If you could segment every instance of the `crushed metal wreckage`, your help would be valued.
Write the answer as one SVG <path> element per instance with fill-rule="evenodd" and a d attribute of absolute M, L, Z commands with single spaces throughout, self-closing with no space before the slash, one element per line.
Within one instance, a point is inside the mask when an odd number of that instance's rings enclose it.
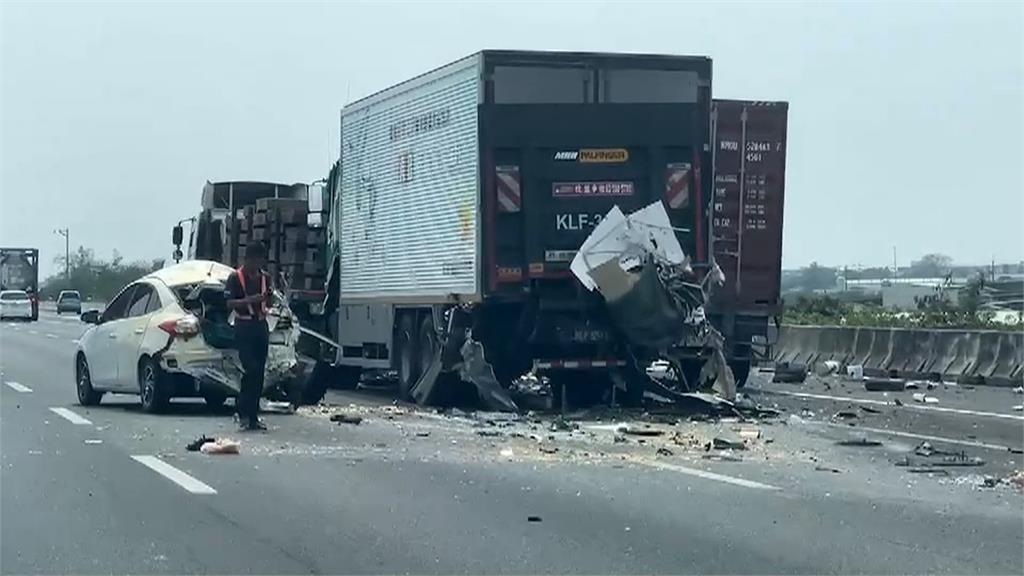
<path fill-rule="evenodd" d="M 582 244 L 570 266 L 573 273 L 588 290 L 599 292 L 604 299 L 612 322 L 625 339 L 631 354 L 638 364 L 647 365 L 659 360 L 667 361 L 676 377 L 653 380 L 647 386 L 654 393 L 674 400 L 683 394 L 709 389 L 727 401 L 736 397 L 736 380 L 723 352 L 724 337 L 708 320 L 705 311 L 710 289 L 724 282 L 724 275 L 715 264 L 702 280 L 698 278 L 680 244 L 662 202 L 656 202 L 626 216 L 616 205 L 611 209 Z"/>
<path fill-rule="evenodd" d="M 697 410 L 735 410 L 736 380 L 723 352 L 725 338 L 710 322 L 705 313 L 710 288 L 724 283 L 724 275 L 716 264 L 699 279 L 679 242 L 663 204 L 659 200 L 626 216 L 617 205 L 611 209 L 583 242 L 569 268 L 587 290 L 600 294 L 615 332 L 623 339 L 623 347 L 641 376 L 627 384 L 621 375 L 612 370 L 613 390 L 624 390 L 637 385 L 661 400 Z M 498 380 L 481 344 L 472 333 L 472 305 L 462 304 L 435 315 L 434 325 L 445 327 L 434 335 L 438 338 L 433 360 L 409 392 L 420 405 L 448 405 L 465 383 L 471 384 L 484 408 L 499 411 L 519 411 L 519 406 L 511 393 L 528 389 L 550 397 L 549 385 L 532 373 L 506 384 Z M 643 368 L 657 361 L 668 362 L 667 373 L 655 378 Z M 714 402 L 693 393 L 711 390 L 717 398 Z"/>

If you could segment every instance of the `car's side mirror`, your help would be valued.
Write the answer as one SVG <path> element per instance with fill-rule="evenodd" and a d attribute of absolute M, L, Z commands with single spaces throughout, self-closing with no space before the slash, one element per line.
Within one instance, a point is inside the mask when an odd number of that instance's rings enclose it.
<path fill-rule="evenodd" d="M 94 324 L 98 325 L 101 321 L 101 314 L 99 310 L 89 310 L 82 313 L 80 317 L 81 321 L 90 324 Z"/>

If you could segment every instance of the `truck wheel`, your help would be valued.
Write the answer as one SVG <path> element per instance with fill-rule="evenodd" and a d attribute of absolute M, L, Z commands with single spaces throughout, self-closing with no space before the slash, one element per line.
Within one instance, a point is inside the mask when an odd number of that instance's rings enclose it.
<path fill-rule="evenodd" d="M 167 383 L 160 369 L 152 359 L 143 357 L 139 363 L 138 376 L 140 391 L 140 398 L 143 410 L 149 413 L 160 413 L 167 407 L 169 400 L 167 392 Z"/>
<path fill-rule="evenodd" d="M 419 374 L 426 374 L 434 361 L 437 350 L 438 342 L 437 335 L 434 329 L 432 318 L 428 315 L 421 324 L 419 332 L 418 348 L 419 354 Z"/>
<path fill-rule="evenodd" d="M 405 400 L 411 398 L 411 390 L 419 378 L 418 365 L 418 358 L 412 314 L 403 314 L 400 320 L 398 333 L 395 340 L 398 358 L 399 392 L 400 399 Z"/>
<path fill-rule="evenodd" d="M 747 382 L 749 375 L 751 366 L 749 361 L 736 361 L 728 363 L 733 373 L 737 389 L 742 389 Z"/>

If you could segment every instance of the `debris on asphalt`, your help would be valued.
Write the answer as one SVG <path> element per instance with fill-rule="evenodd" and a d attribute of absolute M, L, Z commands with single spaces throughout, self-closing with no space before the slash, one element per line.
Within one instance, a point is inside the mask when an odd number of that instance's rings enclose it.
<path fill-rule="evenodd" d="M 204 435 L 190 443 L 186 446 L 186 450 L 191 452 L 195 452 L 199 451 L 202 446 L 207 443 L 215 441 L 215 438 L 210 438 Z"/>
<path fill-rule="evenodd" d="M 1013 412 L 1014 411 L 1024 411 L 1024 405 L 1016 405 L 1012 407 Z"/>
<path fill-rule="evenodd" d="M 269 413 L 284 414 L 294 414 L 296 410 L 295 406 L 292 403 L 284 401 L 266 401 L 261 408 L 261 411 Z"/>
<path fill-rule="evenodd" d="M 712 447 L 717 450 L 745 450 L 748 448 L 742 440 L 726 437 L 717 436 L 712 439 Z"/>
<path fill-rule="evenodd" d="M 925 396 L 924 401 L 924 402 L 929 404 L 934 403 L 939 403 L 939 399 L 933 396 Z"/>
<path fill-rule="evenodd" d="M 828 360 L 822 363 L 822 368 L 819 375 L 822 376 L 827 376 L 832 375 L 838 373 L 841 365 L 838 361 L 832 360 Z"/>
<path fill-rule="evenodd" d="M 903 406 L 903 402 L 898 398 L 895 398 L 893 402 L 895 406 Z"/>
<path fill-rule="evenodd" d="M 330 416 L 330 421 L 341 424 L 346 424 L 359 425 L 364 420 L 361 416 L 345 413 L 337 413 Z"/>
<path fill-rule="evenodd" d="M 760 429 L 754 428 L 741 428 L 739 429 L 734 429 L 740 437 L 744 439 L 755 440 L 761 438 L 762 434 Z"/>
<path fill-rule="evenodd" d="M 920 467 L 911 467 L 907 469 L 907 473 L 924 474 L 934 474 L 944 476 L 948 476 L 950 475 L 949 471 L 944 469 L 927 466 Z"/>
<path fill-rule="evenodd" d="M 848 365 L 846 369 L 846 374 L 847 378 L 851 380 L 860 381 L 864 379 L 864 371 L 862 365 Z"/>
<path fill-rule="evenodd" d="M 558 448 L 547 444 L 543 444 L 539 446 L 539 452 L 547 454 L 554 454 L 558 452 Z"/>
<path fill-rule="evenodd" d="M 657 455 L 662 456 L 673 456 L 674 454 L 671 450 L 665 447 L 659 447 L 656 452 Z"/>
<path fill-rule="evenodd" d="M 819 466 L 815 466 L 815 471 L 819 471 L 835 473 L 841 473 L 841 470 L 835 468 L 818 465 Z"/>
<path fill-rule="evenodd" d="M 834 419 L 856 419 L 860 416 L 857 413 L 851 410 L 842 410 L 835 413 L 832 417 Z"/>
<path fill-rule="evenodd" d="M 666 431 L 647 427 L 637 427 L 626 425 L 618 428 L 618 432 L 629 435 L 651 437 L 659 436 L 663 435 Z"/>
<path fill-rule="evenodd" d="M 869 406 L 864 405 L 860 405 L 859 409 L 867 413 L 876 414 L 880 414 L 881 410 L 876 409 Z"/>
<path fill-rule="evenodd" d="M 476 433 L 478 436 L 485 437 L 499 437 L 503 435 L 501 431 L 497 430 L 485 429 L 483 430 L 477 430 Z"/>
<path fill-rule="evenodd" d="M 933 464 L 937 466 L 954 467 L 973 467 L 985 465 L 985 461 L 979 457 L 968 456 L 965 452 L 960 452 L 962 453 L 944 457 L 939 461 Z"/>
<path fill-rule="evenodd" d="M 857 438 L 837 441 L 835 445 L 847 447 L 875 447 L 883 445 L 881 441 L 861 437 Z"/>
<path fill-rule="evenodd" d="M 1024 394 L 1024 386 L 1019 386 L 1012 389 L 1013 393 L 1018 394 Z"/>
<path fill-rule="evenodd" d="M 775 373 L 772 380 L 773 383 L 801 383 L 805 382 L 808 374 L 808 370 L 806 365 L 798 364 L 792 364 L 783 362 L 775 364 Z"/>
<path fill-rule="evenodd" d="M 240 454 L 240 442 L 226 438 L 219 438 L 209 442 L 203 443 L 200 448 L 200 452 L 207 454 Z"/>
<path fill-rule="evenodd" d="M 88 445 L 98 445 L 103 443 L 104 442 L 100 439 L 87 439 L 83 442 Z"/>
<path fill-rule="evenodd" d="M 721 452 L 717 453 L 703 454 L 701 459 L 708 460 L 730 462 L 743 462 L 742 458 L 730 452 Z"/>
<path fill-rule="evenodd" d="M 539 516 L 528 516 L 526 521 L 533 523 L 537 523 L 542 522 L 542 518 Z"/>
<path fill-rule="evenodd" d="M 925 457 L 929 457 L 935 454 L 935 450 L 929 442 L 925 441 L 915 447 L 914 452 L 917 455 Z"/>
<path fill-rule="evenodd" d="M 510 458 L 514 457 L 514 453 L 513 450 L 509 449 L 505 448 L 507 449 L 502 449 L 499 453 L 502 457 L 506 458 Z"/>
<path fill-rule="evenodd" d="M 865 391 L 876 392 L 897 392 L 906 390 L 906 382 L 901 379 L 897 379 L 870 377 L 867 377 L 863 380 Z"/>
<path fill-rule="evenodd" d="M 1024 470 L 1019 470 L 1002 479 L 1002 482 L 1007 484 L 1019 490 L 1024 491 Z"/>

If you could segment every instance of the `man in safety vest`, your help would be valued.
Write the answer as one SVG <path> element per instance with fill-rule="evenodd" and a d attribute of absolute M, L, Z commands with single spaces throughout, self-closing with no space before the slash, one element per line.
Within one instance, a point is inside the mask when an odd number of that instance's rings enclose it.
<path fill-rule="evenodd" d="M 227 306 L 235 312 L 235 341 L 244 374 L 242 378 L 239 395 L 236 399 L 236 410 L 240 428 L 244 430 L 266 430 L 265 424 L 258 419 L 259 403 L 263 388 L 265 367 L 268 353 L 269 337 L 267 313 L 271 292 L 269 276 L 264 270 L 266 259 L 266 249 L 260 242 L 247 246 L 243 265 L 227 279 Z"/>

